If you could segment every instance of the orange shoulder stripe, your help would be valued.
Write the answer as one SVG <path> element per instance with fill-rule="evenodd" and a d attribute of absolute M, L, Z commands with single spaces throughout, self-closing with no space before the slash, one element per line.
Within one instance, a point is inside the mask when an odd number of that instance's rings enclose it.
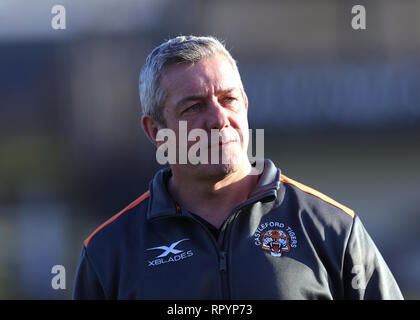
<path fill-rule="evenodd" d="M 148 190 L 142 195 L 118 213 L 109 219 L 97 228 L 95 230 L 84 242 L 84 247 L 85 245 L 86 249 L 91 239 L 102 229 L 114 221 L 120 216 L 124 213 L 133 208 L 142 202 L 150 196 L 150 191 Z"/>
<path fill-rule="evenodd" d="M 333 205 L 342 210 L 346 213 L 353 218 L 354 218 L 355 214 L 355 212 L 351 209 L 339 203 L 327 196 L 311 188 L 291 179 L 281 174 L 281 181 L 285 183 L 291 184 L 295 186 L 301 190 L 305 192 L 313 195 Z"/>

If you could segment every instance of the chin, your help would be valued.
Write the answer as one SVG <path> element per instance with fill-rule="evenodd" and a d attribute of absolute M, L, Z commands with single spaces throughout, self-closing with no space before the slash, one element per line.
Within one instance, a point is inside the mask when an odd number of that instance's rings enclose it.
<path fill-rule="evenodd" d="M 202 164 L 197 166 L 197 168 L 203 176 L 211 177 L 215 178 L 222 179 L 227 176 L 239 171 L 243 168 L 244 164 L 244 158 L 239 155 L 231 155 L 226 159 L 222 160 L 218 163 L 214 164 Z"/>
<path fill-rule="evenodd" d="M 217 147 L 219 154 L 216 163 L 212 163 L 212 158 L 211 149 L 209 149 L 207 163 L 203 164 L 204 163 L 182 165 L 179 167 L 183 167 L 184 174 L 190 175 L 191 174 L 200 179 L 207 180 L 221 180 L 228 176 L 241 171 L 249 162 L 246 152 L 243 151 L 239 144 L 234 143 L 221 148 Z"/>
<path fill-rule="evenodd" d="M 231 174 L 237 171 L 239 166 L 234 164 L 229 163 L 225 164 L 213 164 L 205 166 L 208 168 L 202 168 L 205 170 L 210 174 L 212 174 L 218 176 L 226 176 Z"/>

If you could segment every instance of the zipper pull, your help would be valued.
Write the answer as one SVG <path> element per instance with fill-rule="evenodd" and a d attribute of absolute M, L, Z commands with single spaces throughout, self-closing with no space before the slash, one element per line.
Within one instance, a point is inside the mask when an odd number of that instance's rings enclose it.
<path fill-rule="evenodd" d="M 225 272 L 227 268 L 226 257 L 226 252 L 222 251 L 220 253 L 220 270 L 221 272 Z"/>

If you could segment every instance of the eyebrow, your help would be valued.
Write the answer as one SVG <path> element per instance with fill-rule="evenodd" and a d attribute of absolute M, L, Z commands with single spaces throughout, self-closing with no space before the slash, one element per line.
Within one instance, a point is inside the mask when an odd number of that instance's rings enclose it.
<path fill-rule="evenodd" d="M 198 95 L 189 95 L 185 97 L 184 97 L 177 102 L 175 107 L 178 108 L 182 106 L 185 102 L 191 101 L 202 100 L 206 98 L 208 96 L 206 95 L 196 94 Z M 238 89 L 234 87 L 230 88 L 216 91 L 217 96 L 218 95 L 222 95 L 230 93 Z"/>

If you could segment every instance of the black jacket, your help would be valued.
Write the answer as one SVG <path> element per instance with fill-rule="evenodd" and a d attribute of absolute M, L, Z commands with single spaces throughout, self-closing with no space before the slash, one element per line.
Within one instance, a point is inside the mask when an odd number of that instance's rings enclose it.
<path fill-rule="evenodd" d="M 316 191 L 284 176 L 270 160 L 265 160 L 264 169 L 257 186 L 246 201 L 235 208 L 224 223 L 217 238 L 201 219 L 177 205 L 167 192 L 166 183 L 171 174 L 170 168 L 159 170 L 150 184 L 149 190 L 126 208 L 103 224 L 84 242 L 74 284 L 73 299 L 402 299 L 402 295 L 395 280 L 374 243 L 353 211 Z"/>

